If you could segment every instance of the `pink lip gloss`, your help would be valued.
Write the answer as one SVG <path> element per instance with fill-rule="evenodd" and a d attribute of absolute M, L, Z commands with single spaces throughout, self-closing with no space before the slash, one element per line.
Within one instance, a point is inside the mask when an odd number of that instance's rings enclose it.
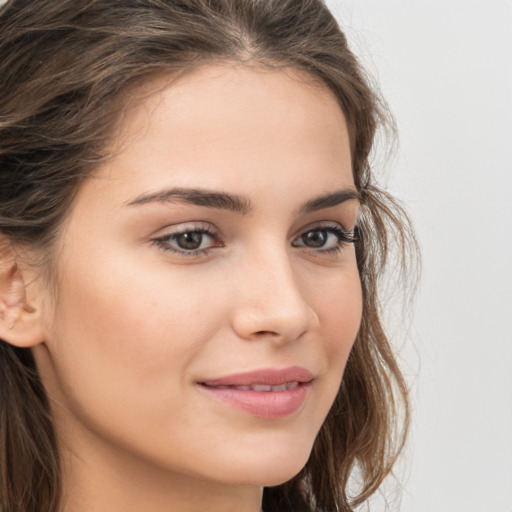
<path fill-rule="evenodd" d="M 300 367 L 291 367 L 283 369 L 264 369 L 230 375 L 221 378 L 211 379 L 199 383 L 203 390 L 215 399 L 260 418 L 269 419 L 281 418 L 290 415 L 300 409 L 307 397 L 308 392 L 314 377 L 308 370 Z"/>

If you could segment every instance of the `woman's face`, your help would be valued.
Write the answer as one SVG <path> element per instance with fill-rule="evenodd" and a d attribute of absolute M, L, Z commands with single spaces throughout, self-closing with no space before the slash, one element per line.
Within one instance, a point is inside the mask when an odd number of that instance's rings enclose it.
<path fill-rule="evenodd" d="M 358 210 L 345 120 L 333 95 L 324 87 L 291 70 L 272 71 L 232 64 L 203 67 L 172 82 L 154 81 L 155 92 L 123 113 L 116 146 L 123 148 L 81 187 L 63 231 L 58 262 L 58 301 L 44 321 L 45 340 L 35 348 L 35 356 L 50 396 L 57 429 L 70 456 L 79 465 L 112 464 L 121 472 L 133 461 L 186 479 L 227 484 L 274 485 L 293 477 L 307 461 L 311 447 L 336 395 L 361 318 L 361 290 L 352 237 Z"/>

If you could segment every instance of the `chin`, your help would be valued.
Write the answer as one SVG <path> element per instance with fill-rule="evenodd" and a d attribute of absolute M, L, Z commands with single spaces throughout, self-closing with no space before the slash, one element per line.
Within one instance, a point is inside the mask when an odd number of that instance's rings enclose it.
<path fill-rule="evenodd" d="M 302 469 L 308 460 L 310 454 L 310 450 L 296 450 L 292 453 L 283 453 L 278 451 L 266 455 L 266 457 L 251 461 L 247 460 L 243 463 L 236 465 L 234 472 L 232 467 L 222 474 L 226 477 L 229 475 L 231 483 L 243 485 L 253 485 L 263 487 L 270 487 L 280 485 L 288 481 L 297 475 Z"/>

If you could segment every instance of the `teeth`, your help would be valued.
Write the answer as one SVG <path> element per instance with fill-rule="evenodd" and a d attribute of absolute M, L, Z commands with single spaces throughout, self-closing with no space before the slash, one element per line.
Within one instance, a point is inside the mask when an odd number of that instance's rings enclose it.
<path fill-rule="evenodd" d="M 260 392 L 268 392 L 273 390 L 273 387 L 269 385 L 262 385 L 256 384 L 251 386 L 250 386 L 253 391 Z"/>
<path fill-rule="evenodd" d="M 242 390 L 250 390 L 258 392 L 280 392 L 295 388 L 298 386 L 298 382 L 292 382 L 284 384 L 271 386 L 272 385 L 256 384 L 248 386 L 233 386 L 233 389 Z"/>
<path fill-rule="evenodd" d="M 232 386 L 226 385 L 212 386 L 218 389 L 232 389 L 244 391 L 248 391 L 249 390 L 259 392 L 280 392 L 297 388 L 300 384 L 296 381 L 290 382 L 279 385 L 274 385 L 256 384 L 250 385 Z"/>

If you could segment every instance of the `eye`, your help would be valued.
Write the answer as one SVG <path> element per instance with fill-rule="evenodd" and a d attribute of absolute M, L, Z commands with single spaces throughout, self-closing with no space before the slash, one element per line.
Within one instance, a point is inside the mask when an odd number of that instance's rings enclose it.
<path fill-rule="evenodd" d="M 305 247 L 327 253 L 339 251 L 341 247 L 348 243 L 354 243 L 357 239 L 355 231 L 348 231 L 338 225 L 334 225 L 330 226 L 320 226 L 306 231 L 293 241 L 292 245 L 295 247 Z"/>
<path fill-rule="evenodd" d="M 203 243 L 203 239 L 205 238 L 205 234 L 201 232 L 195 231 L 182 233 L 173 237 L 177 246 L 181 249 L 186 250 L 196 250 L 200 248 Z"/>
<path fill-rule="evenodd" d="M 210 229 L 202 228 L 187 228 L 172 232 L 151 240 L 157 247 L 165 251 L 170 251 L 177 254 L 185 256 L 195 256 L 206 253 L 210 248 L 217 247 L 221 245 L 217 234 Z"/>

